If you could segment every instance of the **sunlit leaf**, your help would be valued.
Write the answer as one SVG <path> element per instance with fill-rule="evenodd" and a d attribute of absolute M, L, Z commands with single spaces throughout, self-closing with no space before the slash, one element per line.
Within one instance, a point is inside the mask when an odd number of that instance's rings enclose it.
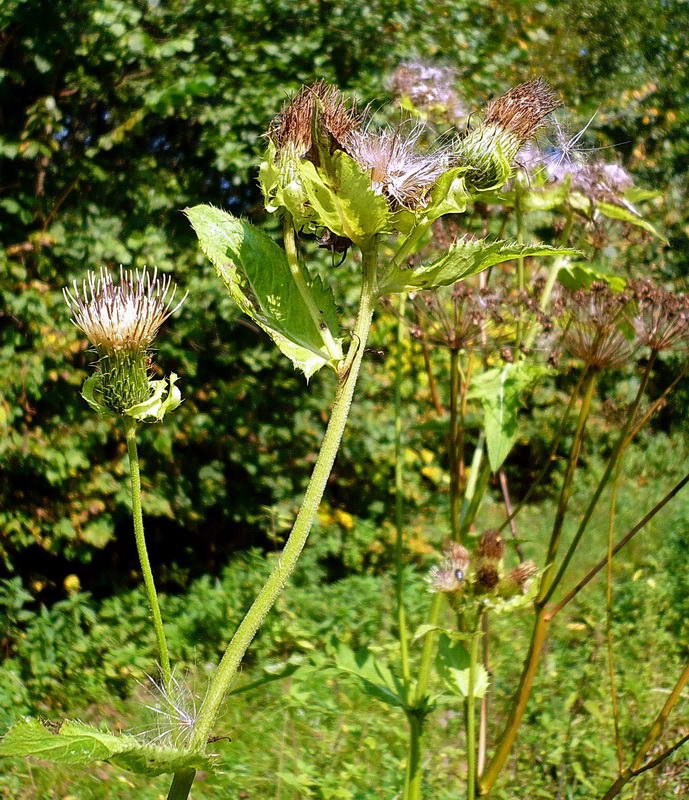
<path fill-rule="evenodd" d="M 661 240 L 664 244 L 668 244 L 667 238 L 662 234 L 649 222 L 640 215 L 629 209 L 614 204 L 601 201 L 596 201 L 596 209 L 605 216 L 612 219 L 621 220 L 637 227 L 639 227 L 649 232 Z"/>
<path fill-rule="evenodd" d="M 470 672 L 470 656 L 466 647 L 461 642 L 453 641 L 447 634 L 440 634 L 438 642 L 438 649 L 435 663 L 438 676 L 443 682 L 447 690 L 453 694 L 465 698 L 469 695 Z M 475 666 L 474 675 L 473 697 L 480 698 L 484 696 L 489 686 L 489 676 L 484 666 L 480 663 Z"/>

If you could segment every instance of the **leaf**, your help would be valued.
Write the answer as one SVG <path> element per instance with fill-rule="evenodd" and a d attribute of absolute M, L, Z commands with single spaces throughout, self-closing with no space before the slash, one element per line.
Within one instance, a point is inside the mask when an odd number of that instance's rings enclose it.
<path fill-rule="evenodd" d="M 458 167 L 447 171 L 438 179 L 431 190 L 428 204 L 422 210 L 422 215 L 429 220 L 434 220 L 446 214 L 465 212 L 471 196 L 466 189 L 462 175 L 466 172 L 466 167 Z"/>
<path fill-rule="evenodd" d="M 291 359 L 295 367 L 302 370 L 308 378 L 325 364 L 334 365 L 342 357 L 341 348 L 336 357 L 330 357 L 320 330 L 312 318 L 291 274 L 284 251 L 267 235 L 250 224 L 214 207 L 200 205 L 184 210 L 199 239 L 202 250 L 209 258 L 238 306 L 260 326 L 275 342 L 280 350 Z M 334 338 L 338 329 L 337 312 L 332 294 L 318 278 L 308 280 L 308 288 L 322 316 L 322 324 L 327 326 Z M 341 340 L 335 340 L 339 350 Z"/>
<path fill-rule="evenodd" d="M 97 729 L 79 722 L 67 721 L 55 729 L 34 719 L 24 718 L 13 725 L 0 743 L 0 756 L 37 756 L 59 764 L 85 766 L 97 761 L 106 761 L 139 774 L 153 776 L 189 768 L 202 769 L 212 769 L 212 760 L 205 753 L 184 751 L 176 748 L 155 746 L 130 735 L 115 735 Z"/>
<path fill-rule="evenodd" d="M 553 184 L 549 184 L 542 188 L 538 189 L 528 190 L 520 194 L 519 200 L 521 208 L 526 211 L 547 211 L 563 206 L 570 192 L 571 176 L 568 175 L 564 181 Z"/>
<path fill-rule="evenodd" d="M 460 239 L 452 244 L 446 254 L 428 266 L 416 268 L 397 268 L 387 276 L 381 289 L 381 294 L 435 288 L 439 286 L 449 285 L 472 276 L 493 265 L 521 257 L 536 256 L 554 256 L 578 254 L 578 251 L 565 248 L 556 248 L 538 244 L 526 245 L 501 241 L 489 243 L 484 240 L 476 240 Z"/>
<path fill-rule="evenodd" d="M 329 164 L 331 175 L 325 175 L 310 161 L 302 161 L 299 169 L 302 184 L 311 205 L 320 223 L 337 235 L 347 237 L 360 246 L 364 246 L 373 235 L 389 230 L 390 216 L 387 199 L 373 190 L 371 178 L 352 158 L 339 149 L 333 154 Z"/>
<path fill-rule="evenodd" d="M 415 642 L 432 632 L 442 632 L 454 640 L 460 641 L 458 640 L 464 641 L 470 638 L 471 634 L 459 631 L 448 630 L 438 625 L 426 624 L 422 624 L 415 631 L 411 641 Z"/>
<path fill-rule="evenodd" d="M 112 411 L 101 402 L 102 397 L 101 386 L 102 375 L 98 371 L 87 378 L 83 384 L 81 394 L 83 398 L 94 411 L 101 417 L 112 416 Z"/>
<path fill-rule="evenodd" d="M 179 378 L 175 373 L 171 373 L 169 379 L 153 380 L 148 382 L 153 392 L 150 398 L 125 410 L 124 414 L 141 421 L 161 421 L 166 413 L 173 410 L 181 404 L 181 391 L 174 385 Z M 167 396 L 163 397 L 166 388 L 168 388 Z"/>
<path fill-rule="evenodd" d="M 335 662 L 334 666 L 337 670 L 358 678 L 365 693 L 388 705 L 405 708 L 401 687 L 398 682 L 387 667 L 376 660 L 369 650 L 363 649 L 355 651 L 341 644 L 335 654 Z"/>
<path fill-rule="evenodd" d="M 546 367 L 526 362 L 517 362 L 498 368 L 489 369 L 475 378 L 469 393 L 470 398 L 480 400 L 484 411 L 484 428 L 490 465 L 493 472 L 498 470 L 513 447 L 518 435 L 518 412 L 521 405 L 521 394 L 533 385 L 536 380 L 549 371 Z"/>
<path fill-rule="evenodd" d="M 453 642 L 447 634 L 442 634 L 439 638 L 436 660 L 436 672 L 448 690 L 455 695 L 465 698 L 469 695 L 470 656 L 465 646 L 459 642 Z M 489 676 L 483 664 L 477 664 L 474 669 L 475 674 L 473 692 L 474 698 L 483 698 L 489 686 Z"/>
<path fill-rule="evenodd" d="M 596 209 L 606 217 L 623 221 L 635 226 L 642 228 L 655 236 L 665 244 L 669 244 L 667 238 L 656 229 L 651 223 L 646 220 L 639 214 L 629 209 L 614 204 L 601 201 L 596 201 Z"/>
<path fill-rule="evenodd" d="M 622 277 L 611 274 L 582 263 L 574 263 L 561 268 L 558 273 L 558 280 L 561 285 L 570 290 L 576 290 L 582 288 L 588 289 L 593 282 L 600 281 L 605 282 L 614 291 L 622 291 L 626 285 L 626 280 Z"/>

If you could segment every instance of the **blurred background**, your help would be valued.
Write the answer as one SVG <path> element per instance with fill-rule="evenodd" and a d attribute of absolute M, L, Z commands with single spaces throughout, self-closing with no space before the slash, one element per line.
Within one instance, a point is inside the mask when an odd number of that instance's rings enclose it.
<path fill-rule="evenodd" d="M 210 202 L 274 231 L 263 210 L 255 176 L 267 123 L 298 86 L 322 77 L 378 110 L 389 119 L 399 118 L 394 73 L 405 61 L 451 69 L 456 97 L 470 113 L 518 82 L 542 75 L 560 92 L 574 132 L 598 112 L 587 133 L 588 147 L 617 146 L 604 156 L 625 166 L 641 186 L 660 191 L 645 215 L 667 235 L 671 246 L 634 234 L 608 254 L 624 275 L 649 274 L 682 286 L 689 272 L 689 208 L 686 202 L 689 155 L 689 4 L 680 0 L 544 0 L 537 2 L 478 0 L 377 0 L 273 2 L 269 0 L 4 0 L 0 7 L 0 656 L 0 729 L 19 712 L 88 717 L 91 707 L 125 725 L 127 699 L 136 694 L 154 652 L 131 530 L 124 439 L 114 423 L 96 418 L 78 393 L 92 361 L 85 339 L 70 323 L 61 288 L 97 265 L 154 266 L 173 275 L 190 299 L 158 338 L 157 366 L 179 374 L 185 403 L 161 425 L 143 426 L 140 443 L 147 538 L 171 628 L 171 651 L 195 672 L 220 651 L 267 569 L 264 554 L 276 551 L 288 532 L 321 438 L 334 377 L 318 373 L 307 386 L 261 332 L 241 318 L 201 252 L 181 208 Z M 282 660 L 312 648 L 334 631 L 363 642 L 384 624 L 391 548 L 393 437 L 391 408 L 393 315 L 378 317 L 358 402 L 303 567 L 251 652 Z M 421 566 L 445 530 L 446 465 L 438 442 L 440 423 L 424 416 L 431 400 L 420 369 L 410 357 L 405 386 L 408 421 L 407 494 L 410 551 Z M 679 599 L 689 586 L 688 578 L 659 579 L 687 552 L 689 508 L 679 500 L 671 533 L 629 556 L 630 627 L 654 632 L 653 649 L 687 631 Z M 687 388 L 677 390 L 629 467 L 645 480 L 625 486 L 623 518 L 635 521 L 682 465 Z M 282 797 L 393 797 L 397 763 L 388 753 L 380 763 L 390 789 L 357 794 L 353 774 L 349 794 L 315 785 L 319 756 L 300 750 L 298 717 L 285 721 L 274 708 L 275 737 L 293 743 L 286 763 L 243 767 L 250 794 L 198 794 L 210 797 L 268 797 L 261 781 L 281 769 Z M 585 736 L 575 741 L 542 701 L 538 723 L 560 750 L 559 757 L 537 742 L 524 759 L 540 766 L 532 797 L 586 797 L 591 779 Z M 109 769 L 71 793 L 18 765 L 0 780 L 2 797 L 133 797 L 128 778 Z M 527 432 L 507 470 L 517 498 L 547 444 Z M 580 664 L 591 664 L 586 615 L 563 635 L 581 639 Z M 352 259 L 336 270 L 341 303 L 355 290 Z M 557 415 L 555 390 L 532 411 L 540 423 Z M 597 701 L 575 696 L 567 710 L 591 718 Z M 310 698 L 308 705 L 328 717 L 327 699 Z M 610 425 L 600 421 L 600 448 L 610 442 Z M 332 268 L 328 254 L 319 254 L 324 271 Z M 349 721 L 354 738 L 367 735 Z"/>

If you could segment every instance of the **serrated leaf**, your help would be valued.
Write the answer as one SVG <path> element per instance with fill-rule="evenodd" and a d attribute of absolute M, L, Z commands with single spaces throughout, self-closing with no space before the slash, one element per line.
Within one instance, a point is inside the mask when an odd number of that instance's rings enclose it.
<path fill-rule="evenodd" d="M 15 723 L 0 742 L 0 756 L 36 756 L 60 764 L 85 766 L 97 761 L 107 761 L 139 774 L 153 776 L 191 768 L 200 769 L 212 769 L 212 760 L 204 753 L 184 751 L 176 748 L 156 746 L 129 735 L 115 735 L 97 729 L 79 722 L 65 721 L 62 725 L 53 727 L 30 718 L 26 718 Z"/>
<path fill-rule="evenodd" d="M 484 412 L 484 429 L 490 465 L 494 473 L 498 470 L 513 447 L 518 435 L 518 412 L 521 405 L 521 394 L 530 388 L 537 379 L 550 371 L 546 367 L 526 362 L 517 362 L 488 370 L 474 378 L 469 394 L 470 399 L 480 399 Z"/>
<path fill-rule="evenodd" d="M 460 239 L 451 245 L 446 254 L 441 257 L 430 265 L 416 268 L 397 268 L 387 276 L 381 289 L 381 294 L 434 288 L 452 284 L 476 274 L 491 266 L 517 258 L 533 256 L 556 256 L 578 254 L 578 251 L 567 248 L 557 248 L 544 245 L 511 243 L 503 241 L 489 243 L 484 240 L 476 240 Z"/>
<path fill-rule="evenodd" d="M 662 234 L 649 222 L 640 215 L 631 210 L 614 204 L 601 201 L 596 201 L 596 210 L 609 218 L 620 220 L 641 228 L 649 232 L 658 238 L 665 244 L 669 243 L 666 237 Z"/>
<path fill-rule="evenodd" d="M 350 157 L 339 149 L 333 154 L 329 164 L 330 174 L 324 176 L 311 161 L 302 161 L 300 167 L 300 179 L 310 203 L 319 222 L 337 235 L 347 237 L 360 246 L 364 246 L 373 235 L 389 231 L 390 215 L 387 199 L 373 190 L 370 176 Z"/>
<path fill-rule="evenodd" d="M 371 652 L 365 649 L 355 651 L 341 644 L 336 651 L 334 667 L 339 671 L 352 675 L 358 679 L 365 693 L 379 700 L 388 705 L 399 707 L 405 707 L 401 686 L 386 666 L 375 659 Z"/>
<path fill-rule="evenodd" d="M 454 642 L 447 634 L 442 634 L 439 638 L 436 659 L 436 672 L 448 690 L 455 695 L 465 698 L 469 695 L 470 656 L 465 646 L 460 642 Z M 475 675 L 473 693 L 474 698 L 483 698 L 489 686 L 489 676 L 483 664 L 476 664 L 475 669 Z"/>
<path fill-rule="evenodd" d="M 325 345 L 320 328 L 314 321 L 290 271 L 284 251 L 267 235 L 250 224 L 214 207 L 200 205 L 184 210 L 199 239 L 201 247 L 213 264 L 238 306 L 260 326 L 275 342 L 281 351 L 308 377 L 326 364 L 334 365 L 342 357 L 340 340 L 335 338 L 338 328 L 337 313 L 332 293 L 324 286 L 319 278 L 308 280 L 308 288 L 322 317 L 321 322 L 329 329 L 339 351 L 332 358 Z"/>

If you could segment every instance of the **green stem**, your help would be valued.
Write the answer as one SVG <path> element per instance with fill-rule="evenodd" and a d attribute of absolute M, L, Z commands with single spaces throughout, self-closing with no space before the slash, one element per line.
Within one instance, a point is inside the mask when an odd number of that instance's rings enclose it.
<path fill-rule="evenodd" d="M 450 421 L 448 462 L 450 473 L 450 500 L 451 534 L 454 541 L 460 541 L 460 528 L 459 519 L 460 515 L 461 485 L 459 450 L 459 392 L 460 388 L 459 355 L 457 349 L 451 349 L 450 354 Z"/>
<path fill-rule="evenodd" d="M 323 314 L 318 308 L 308 284 L 309 278 L 297 252 L 294 227 L 291 215 L 286 213 L 283 219 L 283 242 L 288 264 L 296 286 L 314 324 L 320 333 L 324 346 L 332 360 L 337 361 L 342 357 L 341 350 L 337 343 L 335 342 L 328 326 L 324 319 Z"/>
<path fill-rule="evenodd" d="M 517 228 L 517 243 L 522 244 L 524 240 L 524 227 L 523 212 L 521 202 L 521 192 L 518 184 L 515 189 L 515 208 Z M 524 258 L 520 256 L 517 260 L 517 279 L 518 289 L 521 293 L 525 287 Z M 519 319 L 517 325 L 515 349 L 518 354 L 522 342 L 523 330 L 523 323 Z"/>
<path fill-rule="evenodd" d="M 467 800 L 475 800 L 477 779 L 476 762 L 476 735 L 475 692 L 479 651 L 480 633 L 477 627 L 472 636 L 470 650 L 470 657 L 467 696 L 467 713 L 466 726 L 467 748 Z"/>
<path fill-rule="evenodd" d="M 133 524 L 137 550 L 145 588 L 153 621 L 158 647 L 163 684 L 167 688 L 171 681 L 171 669 L 165 633 L 152 571 L 148 555 L 144 532 L 141 502 L 141 490 L 140 475 L 136 437 L 136 420 L 127 417 L 124 422 L 125 434 L 129 458 L 131 483 L 132 509 Z"/>
<path fill-rule="evenodd" d="M 192 785 L 195 777 L 195 770 L 191 769 L 175 773 L 172 784 L 167 796 L 167 800 L 187 800 Z"/>
<path fill-rule="evenodd" d="M 294 569 L 307 539 L 323 495 L 344 431 L 372 320 L 374 299 L 377 291 L 377 243 L 374 239 L 368 248 L 363 251 L 363 279 L 359 310 L 350 346 L 340 378 L 330 419 L 312 475 L 294 525 L 285 546 L 270 575 L 237 629 L 210 681 L 207 693 L 201 706 L 190 745 L 191 750 L 204 748 L 224 697 L 252 640 Z"/>
<path fill-rule="evenodd" d="M 557 554 L 562 534 L 562 529 L 573 487 L 573 481 L 580 454 L 586 424 L 590 411 L 593 396 L 597 380 L 597 374 L 596 370 L 590 370 L 587 375 L 580 409 L 572 445 L 559 498 L 547 553 L 545 570 L 541 582 L 538 599 L 538 603 L 547 595 L 551 580 L 551 574 Z"/>
<path fill-rule="evenodd" d="M 483 458 L 483 432 L 480 433 L 472 462 L 471 473 L 465 494 L 460 515 L 460 538 L 468 533 L 471 525 L 477 515 L 488 485 L 491 473 L 491 468 L 488 458 Z"/>
<path fill-rule="evenodd" d="M 403 464 L 402 441 L 402 398 L 401 393 L 403 358 L 404 318 L 405 294 L 400 293 L 398 300 L 398 313 L 396 351 L 394 404 L 395 426 L 395 524 L 396 530 L 395 553 L 395 582 L 398 630 L 402 675 L 405 692 L 405 701 L 408 701 L 410 677 L 408 636 L 404 598 L 403 530 Z"/>
<path fill-rule="evenodd" d="M 435 630 L 425 634 L 413 703 L 414 707 L 407 713 L 410 727 L 410 740 L 407 766 L 405 791 L 402 800 L 421 800 L 422 771 L 421 766 L 421 748 L 424 730 L 426 695 L 430 678 L 434 652 Z M 439 592 L 434 594 L 429 613 L 428 624 L 432 626 L 437 626 L 443 599 L 443 594 Z"/>

